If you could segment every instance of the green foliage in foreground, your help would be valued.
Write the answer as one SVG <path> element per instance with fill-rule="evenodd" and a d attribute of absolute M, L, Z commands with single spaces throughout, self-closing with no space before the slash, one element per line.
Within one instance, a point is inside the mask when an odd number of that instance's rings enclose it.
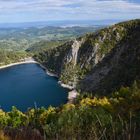
<path fill-rule="evenodd" d="M 28 133 L 28 130 L 32 129 L 33 130 L 38 130 L 39 133 L 48 139 L 69 140 L 116 140 L 120 139 L 129 140 L 134 140 L 140 137 L 138 132 L 140 125 L 140 88 L 136 82 L 132 87 L 123 87 L 118 91 L 114 93 L 109 97 L 96 97 L 84 95 L 78 97 L 74 104 L 69 103 L 57 108 L 51 107 L 47 109 L 43 108 L 35 109 L 31 109 L 24 113 L 20 112 L 17 108 L 13 107 L 11 112 L 5 112 L 0 109 L 0 124 L 1 130 L 8 130 L 8 132 L 12 132 L 15 130 L 17 131 L 14 134 L 15 139 L 21 138 L 25 137 L 25 132 Z M 25 138 L 28 139 L 29 135 Z M 6 134 L 12 134 L 8 133 Z M 18 135 L 18 137 L 15 136 Z M 24 131 L 24 136 L 23 134 Z"/>

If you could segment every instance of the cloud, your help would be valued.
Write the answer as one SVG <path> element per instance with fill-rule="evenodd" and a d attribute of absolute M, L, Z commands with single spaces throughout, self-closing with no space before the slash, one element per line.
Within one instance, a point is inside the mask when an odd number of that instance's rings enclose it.
<path fill-rule="evenodd" d="M 0 21 L 8 21 L 9 19 L 10 18 L 16 21 L 20 21 L 45 20 L 58 20 L 83 19 L 81 20 L 88 19 L 96 20 L 109 19 L 123 19 L 140 18 L 140 2 L 139 4 L 137 0 L 134 1 L 130 0 L 86 0 L 88 1 L 82 0 L 69 0 L 71 1 L 65 0 L 15 0 L 0 0 Z"/>

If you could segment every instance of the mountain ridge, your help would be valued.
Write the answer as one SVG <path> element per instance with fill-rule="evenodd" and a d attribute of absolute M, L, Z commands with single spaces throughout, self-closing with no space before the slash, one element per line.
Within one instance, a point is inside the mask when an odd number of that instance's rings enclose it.
<path fill-rule="evenodd" d="M 121 63 L 122 55 L 127 53 L 125 57 L 126 61 L 130 61 L 126 58 L 131 56 L 136 60 L 136 64 L 139 64 L 140 61 L 135 58 L 139 56 L 139 46 L 140 38 L 139 40 L 140 30 L 140 21 L 139 19 L 133 20 L 116 24 L 107 28 L 102 29 L 94 33 L 87 34 L 83 36 L 70 41 L 58 47 L 42 52 L 35 56 L 35 59 L 41 63 L 48 68 L 48 70 L 58 75 L 60 81 L 65 84 L 72 86 L 74 88 L 83 92 L 88 92 L 92 93 L 99 92 L 103 94 L 109 93 L 117 89 L 121 86 L 129 86 L 135 80 L 140 80 L 134 75 L 139 75 L 138 70 L 139 72 L 140 68 L 136 67 L 137 68 L 136 73 L 134 73 L 132 77 L 128 75 L 134 72 L 135 67 L 130 71 L 125 69 Z M 126 73 L 128 72 L 128 74 L 123 73 L 122 72 L 121 78 L 118 78 L 117 75 L 120 76 L 119 74 L 123 69 L 126 70 Z M 135 61 L 130 59 L 132 61 L 131 64 L 127 63 L 127 67 L 132 66 Z M 110 80 L 115 80 L 116 77 L 116 82 L 112 82 L 112 84 Z M 112 76 L 108 75 L 109 73 L 113 73 Z M 127 77 L 129 77 L 129 82 L 127 82 Z M 116 68 L 120 66 L 120 70 Z M 117 64 L 114 67 L 113 64 Z M 123 83 L 121 80 L 122 77 Z M 133 47 L 135 44 L 135 48 Z M 123 46 L 125 47 L 118 47 Z"/>

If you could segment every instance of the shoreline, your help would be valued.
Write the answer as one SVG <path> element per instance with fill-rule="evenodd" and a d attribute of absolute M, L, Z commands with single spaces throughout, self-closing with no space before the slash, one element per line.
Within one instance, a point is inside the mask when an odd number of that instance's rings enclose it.
<path fill-rule="evenodd" d="M 74 87 L 63 83 L 60 81 L 58 81 L 58 84 L 62 85 L 61 86 L 70 90 L 74 90 Z"/>
<path fill-rule="evenodd" d="M 43 66 L 46 72 L 46 74 L 48 74 L 50 76 L 54 77 L 59 78 L 58 75 L 51 72 L 44 66 L 42 64 L 38 64 L 42 67 Z"/>
<path fill-rule="evenodd" d="M 13 63 L 1 66 L 0 65 L 0 70 L 3 69 L 14 66 L 22 64 L 28 64 L 32 63 L 37 64 L 43 69 L 45 70 L 46 74 L 48 74 L 50 76 L 58 78 L 58 75 L 55 74 L 51 72 L 44 66 L 40 63 L 36 61 L 31 57 L 27 57 L 29 58 L 26 58 L 18 62 Z M 70 90 L 68 93 L 68 95 L 67 100 L 68 98 L 68 103 L 72 103 L 76 97 L 77 97 L 78 93 L 74 88 L 74 87 L 68 85 L 61 82 L 61 81 L 57 81 L 59 82 L 57 83 L 61 85 L 61 87 L 66 88 Z"/>
<path fill-rule="evenodd" d="M 6 65 L 0 66 L 0 70 L 3 69 L 14 66 L 22 64 L 26 64 L 33 63 L 40 64 L 38 62 L 33 59 L 34 58 L 28 57 L 30 58 L 25 58 L 25 59 L 18 62 L 12 63 Z"/>
<path fill-rule="evenodd" d="M 58 81 L 58 85 L 59 84 L 64 88 L 66 88 L 70 90 L 68 93 L 68 95 L 67 99 L 68 99 L 67 103 L 71 103 L 69 104 L 73 103 L 76 98 L 79 94 L 74 87 L 63 83 L 60 81 Z"/>
<path fill-rule="evenodd" d="M 61 87 L 66 88 L 70 90 L 67 94 L 68 94 L 67 99 L 68 99 L 67 103 L 73 103 L 73 102 L 78 95 L 78 91 L 77 93 L 76 89 L 73 89 L 75 88 L 71 86 L 63 83 L 60 81 L 58 81 L 58 83 Z M 40 65 L 40 67 L 44 69 L 47 75 L 48 74 L 50 76 L 54 77 L 59 78 L 58 75 L 51 72 L 44 66 L 38 62 L 36 60 L 36 63 Z"/>

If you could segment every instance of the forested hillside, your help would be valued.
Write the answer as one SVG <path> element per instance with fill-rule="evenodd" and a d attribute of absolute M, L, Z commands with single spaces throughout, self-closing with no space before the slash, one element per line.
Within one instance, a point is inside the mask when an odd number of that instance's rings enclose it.
<path fill-rule="evenodd" d="M 140 79 L 140 59 L 139 61 L 140 51 L 140 20 L 133 20 L 126 22 L 120 23 L 107 28 L 102 29 L 94 33 L 88 34 L 82 37 L 77 38 L 76 40 L 67 42 L 59 47 L 42 52 L 35 56 L 36 60 L 38 61 L 48 68 L 48 70 L 58 75 L 59 79 L 64 83 L 84 92 L 89 92 L 93 93 L 98 92 L 105 94 L 113 91 L 120 88 L 122 86 L 130 86 L 134 81 Z"/>
<path fill-rule="evenodd" d="M 12 51 L 0 50 L 0 66 L 1 66 L 13 63 L 21 61 L 25 58 L 30 56 L 30 54 L 25 53 L 27 52 L 21 51 Z"/>
<path fill-rule="evenodd" d="M 34 27 L 22 28 L 11 28 L 7 27 L 3 28 L 0 28 L 0 65 L 10 64 L 11 63 L 20 61 L 21 59 L 32 55 L 44 50 L 48 50 L 48 49 L 57 47 L 57 46 L 61 45 L 65 42 L 78 36 L 82 35 L 87 32 L 92 32 L 101 28 L 102 26 L 77 27 L 64 27 L 66 28 L 60 27 L 47 26 L 43 26 L 41 27 Z"/>

